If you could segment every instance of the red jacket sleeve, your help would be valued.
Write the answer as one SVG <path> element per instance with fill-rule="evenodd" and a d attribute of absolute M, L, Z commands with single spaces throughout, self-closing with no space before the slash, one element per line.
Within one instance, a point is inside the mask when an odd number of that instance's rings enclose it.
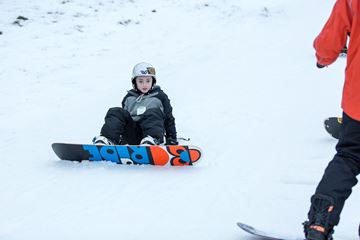
<path fill-rule="evenodd" d="M 350 32 L 352 17 L 352 13 L 350 3 L 346 0 L 337 0 L 336 4 L 335 4 L 331 14 L 323 29 L 314 41 L 314 47 L 316 51 L 316 55 L 318 63 L 322 65 L 328 65 L 334 62 L 337 58 L 339 54 L 346 44 L 347 40 L 347 37 Z"/>

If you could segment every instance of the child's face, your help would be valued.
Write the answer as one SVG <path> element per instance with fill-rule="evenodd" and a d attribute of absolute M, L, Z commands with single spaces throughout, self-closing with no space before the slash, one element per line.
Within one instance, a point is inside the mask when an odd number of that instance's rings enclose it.
<path fill-rule="evenodd" d="M 152 77 L 148 76 L 140 76 L 136 78 L 136 85 L 137 89 L 141 91 L 142 93 L 146 93 L 151 89 L 152 85 L 152 81 L 153 81 Z"/>

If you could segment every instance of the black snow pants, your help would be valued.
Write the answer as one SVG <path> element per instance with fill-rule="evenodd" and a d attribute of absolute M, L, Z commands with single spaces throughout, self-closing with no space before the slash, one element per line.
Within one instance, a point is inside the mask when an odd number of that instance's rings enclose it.
<path fill-rule="evenodd" d="M 141 116 L 140 120 L 134 121 L 130 115 L 130 113 L 122 108 L 118 107 L 114 107 L 109 109 L 105 117 L 105 122 L 101 130 L 101 135 L 106 137 L 115 143 L 119 143 L 120 134 L 125 138 L 125 139 L 128 144 L 139 144 L 143 137 L 150 135 L 152 137 L 158 139 L 162 144 L 164 136 L 164 117 L 162 112 L 160 109 L 154 108 L 146 110 Z"/>
<path fill-rule="evenodd" d="M 337 152 L 332 160 L 328 165 L 320 182 L 317 187 L 315 194 L 325 195 L 334 199 L 334 207 L 333 212 L 330 217 L 329 222 L 332 225 L 338 225 L 340 218 L 340 214 L 346 200 L 350 195 L 352 191 L 352 187 L 357 184 L 357 176 L 360 172 L 360 122 L 351 118 L 345 113 L 343 113 L 343 123 L 341 127 L 339 141 L 336 147 Z"/>

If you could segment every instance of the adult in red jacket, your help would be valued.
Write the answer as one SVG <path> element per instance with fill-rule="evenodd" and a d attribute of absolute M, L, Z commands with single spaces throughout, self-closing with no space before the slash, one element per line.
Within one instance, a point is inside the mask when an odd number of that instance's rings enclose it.
<path fill-rule="evenodd" d="M 311 206 L 308 215 L 308 220 L 304 224 L 304 229 L 306 240 L 328 240 L 332 239 L 333 229 L 339 222 L 342 209 L 347 198 L 350 196 L 352 187 L 358 183 L 356 177 L 360 172 L 360 15 L 360 0 L 337 0 L 330 16 L 327 22 L 319 35 L 314 42 L 314 46 L 316 50 L 317 66 L 321 68 L 329 65 L 335 61 L 339 54 L 346 44 L 349 36 L 350 39 L 348 49 L 346 74 L 343 92 L 342 104 L 343 112 L 343 123 L 340 132 L 339 142 L 336 146 L 337 152 L 327 167 L 323 176 L 316 189 L 315 193 L 311 198 Z"/>

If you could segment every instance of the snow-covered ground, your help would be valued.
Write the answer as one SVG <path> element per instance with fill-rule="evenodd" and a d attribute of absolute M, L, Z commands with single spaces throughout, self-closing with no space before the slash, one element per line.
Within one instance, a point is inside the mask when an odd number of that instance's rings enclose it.
<path fill-rule="evenodd" d="M 326 117 L 341 115 L 340 103 L 345 63 L 344 58 L 324 70 L 316 69 L 312 41 L 324 24 L 335 1 L 307 0 L 208 0 L 201 1 L 158 0 L 0 0 L 0 129 L 2 142 L 0 149 L 0 239 L 119 239 L 194 240 L 245 239 L 250 237 L 236 226 L 236 222 L 241 221 L 265 230 L 300 236 L 312 195 L 326 165 L 333 155 L 336 142 L 323 129 L 322 122 Z M 58 160 L 51 148 L 52 142 L 67 142 L 88 143 L 100 131 L 107 108 L 120 105 L 122 98 L 131 87 L 130 79 L 132 66 L 141 61 L 151 62 L 157 69 L 158 83 L 171 98 L 179 136 L 190 137 L 192 144 L 203 148 L 204 158 L 198 165 L 188 168 L 137 166 L 126 166 L 109 163 L 72 163 Z M 360 191 L 356 188 L 343 210 L 341 223 L 336 229 L 336 236 L 344 240 L 357 239 L 357 228 L 359 223 Z M 16 20 L 18 16 L 25 16 L 29 20 Z"/>

